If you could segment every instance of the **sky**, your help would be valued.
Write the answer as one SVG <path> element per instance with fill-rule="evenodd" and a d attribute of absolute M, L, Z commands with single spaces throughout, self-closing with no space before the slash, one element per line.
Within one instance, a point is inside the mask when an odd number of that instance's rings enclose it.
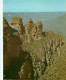
<path fill-rule="evenodd" d="M 3 0 L 3 11 L 6 12 L 66 12 L 66 0 Z"/>

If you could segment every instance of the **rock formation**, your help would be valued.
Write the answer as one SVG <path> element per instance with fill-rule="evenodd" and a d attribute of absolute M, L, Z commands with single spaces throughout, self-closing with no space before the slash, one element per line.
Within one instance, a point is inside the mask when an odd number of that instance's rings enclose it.
<path fill-rule="evenodd" d="M 12 28 L 16 30 L 18 30 L 18 34 L 20 35 L 24 33 L 24 29 L 22 21 L 22 18 L 17 17 L 13 17 L 11 21 L 10 20 L 11 26 Z"/>
<path fill-rule="evenodd" d="M 43 26 L 41 21 L 37 21 L 36 25 L 35 23 L 33 23 L 32 19 L 29 20 L 25 26 L 23 26 L 22 19 L 20 18 L 12 18 L 11 23 L 11 27 L 9 27 L 9 26 L 6 20 L 4 19 L 5 22 L 3 23 L 5 24 L 7 23 L 7 26 L 4 26 L 4 54 L 6 54 L 7 52 L 6 58 L 5 56 L 4 58 L 4 62 L 8 62 L 9 65 L 6 64 L 6 66 L 8 66 L 6 70 L 6 73 L 7 71 L 9 75 L 10 74 L 12 73 L 9 73 L 9 71 L 12 67 L 13 68 L 12 71 L 13 73 L 14 66 L 16 67 L 17 65 L 17 67 L 14 71 L 15 74 L 12 75 L 12 76 L 8 76 L 10 77 L 14 78 L 13 77 L 13 75 L 16 76 L 19 76 L 20 78 L 20 80 L 36 80 L 43 75 L 44 75 L 45 72 L 48 66 L 52 65 L 54 60 L 57 56 L 61 56 L 62 54 L 66 52 L 64 44 L 63 38 L 62 36 L 58 34 L 54 34 L 54 32 L 50 31 L 47 32 L 47 31 L 42 32 L 42 28 Z M 15 36 L 11 33 L 15 32 L 19 34 L 17 35 L 15 35 Z M 17 29 L 17 31 L 15 31 L 11 28 Z M 7 55 L 8 55 L 8 59 L 7 57 L 6 59 L 7 56 Z M 19 74 L 16 75 L 16 73 L 17 73 Z M 14 59 L 15 57 L 15 61 Z M 10 65 L 10 69 L 9 67 Z M 5 66 L 5 63 L 4 64 Z"/>
<path fill-rule="evenodd" d="M 31 35 L 32 41 L 34 39 L 35 40 L 42 39 L 40 38 L 42 35 L 42 25 L 41 21 L 38 21 L 35 25 L 31 19 L 30 19 L 26 25 L 25 27 L 25 31 L 25 32 L 29 31 L 29 33 L 27 33 L 27 35 Z M 28 28 L 29 26 L 29 30 L 27 29 L 26 28 Z"/>
<path fill-rule="evenodd" d="M 48 36 L 47 34 L 47 37 L 42 39 L 43 40 L 34 41 L 34 42 L 29 44 L 25 44 L 24 47 L 22 44 L 22 49 L 26 51 L 30 52 L 30 54 L 32 58 L 33 67 L 34 71 L 34 79 L 38 80 L 37 79 L 37 78 L 43 75 L 46 69 L 46 67 L 53 64 L 53 60 L 58 56 L 59 56 L 63 53 L 65 52 L 65 47 L 63 46 L 63 42 L 62 37 L 61 37 L 58 35 L 52 34 L 52 35 L 51 37 L 50 32 L 47 32 Z"/>
<path fill-rule="evenodd" d="M 25 39 L 23 40 L 22 38 L 23 42 L 29 43 L 35 40 L 41 40 L 42 38 L 42 29 L 43 25 L 42 25 L 41 21 L 37 21 L 37 23 L 35 25 L 32 20 L 33 19 L 30 19 L 25 26 L 25 32 L 24 36 L 22 36 L 20 37 Z"/>
<path fill-rule="evenodd" d="M 29 73 L 30 73 L 30 71 L 32 71 L 32 67 L 31 70 L 29 67 L 31 66 L 30 61 L 31 61 L 31 57 L 29 61 L 28 55 L 30 54 L 24 51 L 22 51 L 21 46 L 20 46 L 22 42 L 21 41 L 19 36 L 11 34 L 16 31 L 12 29 L 8 24 L 7 20 L 4 18 L 3 21 L 4 19 L 3 24 L 3 28 L 4 34 L 3 32 L 4 37 L 3 35 L 4 42 L 4 46 L 3 44 L 4 50 L 3 55 L 4 53 L 4 59 L 3 57 L 4 61 L 4 73 L 5 77 L 3 78 L 8 79 L 19 79 L 19 74 L 18 73 L 20 69 L 22 64 L 25 62 L 26 63 L 25 57 L 27 56 L 27 60 L 28 58 L 27 63 L 29 64 L 26 64 L 27 68 L 26 66 L 27 70 L 29 68 L 30 70 L 29 72 L 28 70 L 28 73 L 25 71 L 27 73 L 23 75 L 25 80 L 26 75 Z M 31 79 L 31 76 L 30 77 Z"/>

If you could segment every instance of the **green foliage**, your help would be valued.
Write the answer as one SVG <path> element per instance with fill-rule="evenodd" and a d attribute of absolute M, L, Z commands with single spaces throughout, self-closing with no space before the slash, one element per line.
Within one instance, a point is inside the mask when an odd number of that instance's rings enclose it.
<path fill-rule="evenodd" d="M 54 61 L 53 64 L 47 67 L 45 72 L 44 76 L 41 77 L 37 80 L 66 80 L 66 53 L 64 54 L 60 55 L 62 56 L 57 56 Z"/>

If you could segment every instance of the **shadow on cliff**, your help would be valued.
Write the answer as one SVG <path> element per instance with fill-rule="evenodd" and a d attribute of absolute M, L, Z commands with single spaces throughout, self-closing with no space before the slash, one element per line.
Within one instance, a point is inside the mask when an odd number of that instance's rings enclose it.
<path fill-rule="evenodd" d="M 9 25 L 6 19 L 4 18 L 3 17 L 4 22 L 3 20 L 3 44 L 4 42 L 3 46 L 4 50 L 3 48 L 3 56 L 4 54 L 3 58 L 3 62 L 4 66 L 3 67 L 4 79 L 20 79 L 20 76 L 18 72 L 20 71 L 23 63 L 24 63 L 27 65 L 25 66 L 24 67 L 23 73 L 26 73 L 22 75 L 23 77 L 23 79 L 21 80 L 27 80 L 29 72 L 30 73 L 31 73 L 30 79 L 31 78 L 30 80 L 34 79 L 33 78 L 33 70 L 32 63 L 32 59 L 29 53 L 25 51 L 22 51 L 22 49 L 20 45 L 22 44 L 22 40 L 21 42 L 20 37 L 15 35 L 14 37 L 13 32 L 14 32 L 16 31 L 12 29 Z"/>
<path fill-rule="evenodd" d="M 26 66 L 23 67 L 26 67 L 24 70 L 25 75 L 24 73 L 23 78 L 22 80 L 24 79 L 27 80 L 29 78 L 27 78 L 29 73 L 31 73 L 31 77 L 32 79 L 29 80 L 33 80 L 33 73 L 32 61 L 31 57 L 28 52 L 24 51 L 21 51 L 20 56 L 17 58 L 13 58 L 11 59 L 9 64 L 10 64 L 7 70 L 4 70 L 5 80 L 6 78 L 9 79 L 20 79 L 20 77 L 18 73 L 20 70 L 23 63 L 25 62 Z M 28 56 L 27 59 L 26 58 L 25 60 L 26 56 Z"/>

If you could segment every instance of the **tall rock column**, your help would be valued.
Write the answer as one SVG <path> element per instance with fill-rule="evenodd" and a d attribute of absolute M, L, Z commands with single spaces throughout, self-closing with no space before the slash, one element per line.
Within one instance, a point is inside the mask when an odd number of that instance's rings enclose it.
<path fill-rule="evenodd" d="M 22 18 L 17 17 L 13 17 L 11 21 L 10 20 L 11 26 L 11 27 L 17 31 L 19 35 L 25 34 L 24 33 L 24 27 L 22 22 Z"/>
<path fill-rule="evenodd" d="M 35 25 L 32 20 L 33 19 L 30 19 L 25 26 L 25 33 L 27 38 L 27 42 L 29 42 L 29 43 L 33 40 L 34 32 L 32 31 L 35 26 Z"/>
<path fill-rule="evenodd" d="M 42 23 L 41 21 L 37 21 L 36 25 L 37 29 L 36 37 L 37 35 L 38 37 L 38 39 L 42 39 L 42 26 L 43 28 Z"/>

